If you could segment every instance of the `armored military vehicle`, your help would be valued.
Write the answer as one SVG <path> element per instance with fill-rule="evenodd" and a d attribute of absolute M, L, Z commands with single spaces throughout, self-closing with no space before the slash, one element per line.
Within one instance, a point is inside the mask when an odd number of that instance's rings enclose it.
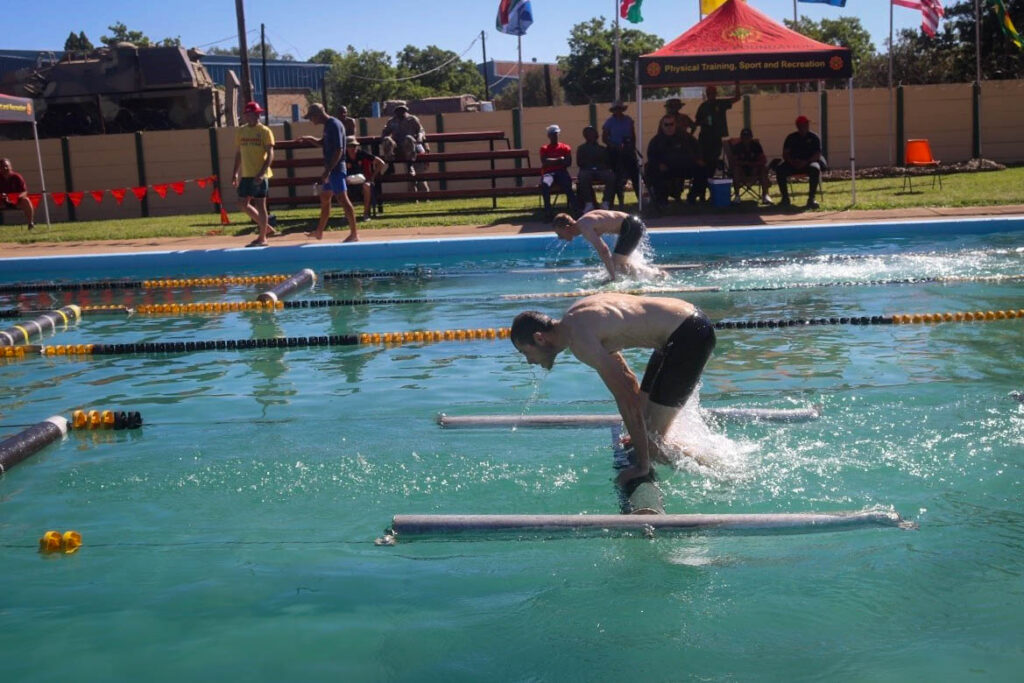
<path fill-rule="evenodd" d="M 199 51 L 175 47 L 137 47 L 129 42 L 83 54 L 70 52 L 60 59 L 40 57 L 35 65 L 6 75 L 0 85 L 0 92 L 34 99 L 38 113 L 39 135 L 47 137 L 205 127 L 217 125 L 221 117 L 223 95 L 199 60 Z"/>

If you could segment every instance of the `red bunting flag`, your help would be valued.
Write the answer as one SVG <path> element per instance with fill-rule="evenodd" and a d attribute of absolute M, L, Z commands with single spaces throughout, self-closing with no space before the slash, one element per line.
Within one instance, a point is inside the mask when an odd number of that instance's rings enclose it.
<path fill-rule="evenodd" d="M 195 180 L 195 181 L 200 188 L 203 189 L 205 188 L 208 181 L 208 178 L 199 178 Z"/>
<path fill-rule="evenodd" d="M 132 192 L 139 201 L 143 200 L 147 193 L 147 188 L 148 187 L 144 186 L 130 188 Z"/>
<path fill-rule="evenodd" d="M 81 203 L 84 197 L 84 192 L 78 191 L 80 192 L 69 192 L 68 195 L 69 200 L 73 206 L 78 207 Z"/>
<path fill-rule="evenodd" d="M 214 187 L 210 197 L 210 201 L 215 204 L 220 204 L 222 200 L 221 201 L 221 196 L 218 188 Z"/>
<path fill-rule="evenodd" d="M 29 193 L 28 197 L 34 209 L 38 207 L 42 199 L 42 193 Z"/>
<path fill-rule="evenodd" d="M 127 192 L 126 188 L 120 188 L 116 189 L 111 189 L 110 192 L 114 196 L 116 201 L 118 205 L 122 205 L 124 199 Z"/>
<path fill-rule="evenodd" d="M 230 220 L 226 211 L 223 207 L 221 207 L 220 214 L 221 220 L 221 224 L 226 225 L 230 224 Z"/>
<path fill-rule="evenodd" d="M 174 191 L 179 196 L 183 194 L 185 187 L 184 181 L 177 181 L 170 183 L 170 186 Z"/>
<path fill-rule="evenodd" d="M 102 202 L 105 191 L 101 190 L 95 190 L 88 192 L 98 204 Z"/>
<path fill-rule="evenodd" d="M 63 206 L 66 198 L 66 193 L 51 193 L 51 198 L 53 199 L 54 203 L 57 207 Z"/>
<path fill-rule="evenodd" d="M 168 188 L 168 184 L 158 184 L 152 186 L 154 191 L 162 198 L 166 198 Z"/>

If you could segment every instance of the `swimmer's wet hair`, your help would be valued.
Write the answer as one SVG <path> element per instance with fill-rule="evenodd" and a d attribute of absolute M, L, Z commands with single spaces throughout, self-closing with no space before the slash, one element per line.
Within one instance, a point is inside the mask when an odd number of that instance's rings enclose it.
<path fill-rule="evenodd" d="M 552 330 L 554 322 L 550 316 L 537 311 L 526 311 L 516 315 L 511 327 L 510 338 L 513 344 L 520 347 L 526 345 L 536 345 L 533 336 L 535 332 L 546 332 Z"/>
<path fill-rule="evenodd" d="M 555 229 L 564 229 L 569 227 L 576 222 L 569 213 L 559 213 L 554 218 L 552 222 L 552 227 Z"/>

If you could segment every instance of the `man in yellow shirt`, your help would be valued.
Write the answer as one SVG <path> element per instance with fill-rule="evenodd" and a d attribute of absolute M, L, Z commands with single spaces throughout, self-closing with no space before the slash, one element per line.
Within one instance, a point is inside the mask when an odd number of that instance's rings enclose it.
<path fill-rule="evenodd" d="M 267 200 L 275 140 L 270 128 L 260 123 L 259 116 L 265 110 L 256 102 L 249 102 L 244 107 L 242 117 L 245 125 L 238 127 L 235 134 L 236 150 L 232 183 L 237 188 L 239 199 L 239 207 L 258 225 L 258 237 L 246 247 L 267 246 L 267 236 L 272 230 L 268 222 Z"/>

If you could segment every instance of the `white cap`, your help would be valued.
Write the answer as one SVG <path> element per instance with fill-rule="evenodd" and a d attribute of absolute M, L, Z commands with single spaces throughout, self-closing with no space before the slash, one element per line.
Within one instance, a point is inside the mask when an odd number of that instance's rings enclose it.
<path fill-rule="evenodd" d="M 548 126 L 546 130 L 547 134 L 555 133 L 556 134 L 561 132 L 560 128 L 557 124 L 553 124 Z"/>

